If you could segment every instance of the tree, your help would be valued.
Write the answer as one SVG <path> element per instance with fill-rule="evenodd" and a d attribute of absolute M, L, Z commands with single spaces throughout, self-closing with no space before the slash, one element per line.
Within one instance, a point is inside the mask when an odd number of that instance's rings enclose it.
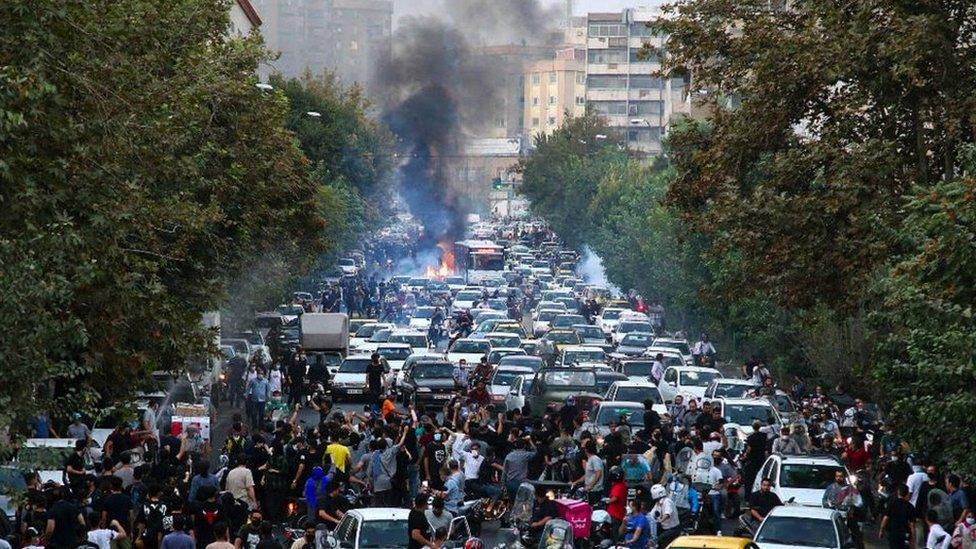
<path fill-rule="evenodd" d="M 599 182 L 610 165 L 626 161 L 627 153 L 617 135 L 613 133 L 601 118 L 591 114 L 581 117 L 568 119 L 561 128 L 551 134 L 538 137 L 536 141 L 536 152 L 519 165 L 523 175 L 523 183 L 520 190 L 530 201 L 532 209 L 546 219 L 557 233 L 572 246 L 577 247 L 583 243 L 591 227 L 588 218 L 583 215 L 596 193 Z"/>
<path fill-rule="evenodd" d="M 723 290 L 734 298 L 760 292 L 782 306 L 808 308 L 820 303 L 848 312 L 858 309 L 866 286 L 891 255 L 890 236 L 900 222 L 900 196 L 914 185 L 928 185 L 957 171 L 956 150 L 973 139 L 973 87 L 976 82 L 976 65 L 970 39 L 976 20 L 976 7 L 970 2 L 943 0 L 924 3 L 881 0 L 847 3 L 820 0 L 782 3 L 763 0 L 680 0 L 657 26 L 667 35 L 667 68 L 692 75 L 694 97 L 703 98 L 714 114 L 708 122 L 688 124 L 669 133 L 677 176 L 668 198 L 692 228 L 709 239 L 707 252 L 737 276 Z"/>
<path fill-rule="evenodd" d="M 259 91 L 255 74 L 258 64 L 269 57 L 258 36 L 228 37 L 229 2 L 216 0 L 73 2 L 11 0 L 0 4 L 5 31 L 0 37 L 0 271 L 0 370 L 5 373 L 0 395 L 0 425 L 22 420 L 41 409 L 60 415 L 124 400 L 158 369 L 174 370 L 207 351 L 208 334 L 200 325 L 201 312 L 219 307 L 228 285 L 246 271 L 250 262 L 273 250 L 290 259 L 291 269 L 302 270 L 325 245 L 325 223 L 317 214 L 316 185 L 291 133 L 284 128 L 288 105 L 284 95 Z"/>
<path fill-rule="evenodd" d="M 907 200 L 905 224 L 900 234 L 905 248 L 909 250 L 878 284 L 877 289 L 882 302 L 872 320 L 887 335 L 879 350 L 875 376 L 890 406 L 891 421 L 916 449 L 949 463 L 953 471 L 965 476 L 976 474 L 976 456 L 972 451 L 972 434 L 976 429 L 976 363 L 976 322 L 973 315 L 973 305 L 976 301 L 976 255 L 972 252 L 976 238 L 976 146 L 961 148 L 962 175 L 926 188 L 918 188 Z"/>

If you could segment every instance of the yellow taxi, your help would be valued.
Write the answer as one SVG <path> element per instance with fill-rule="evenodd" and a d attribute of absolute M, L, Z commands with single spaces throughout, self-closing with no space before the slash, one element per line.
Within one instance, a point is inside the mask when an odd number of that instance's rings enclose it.
<path fill-rule="evenodd" d="M 751 539 L 745 538 L 717 536 L 683 536 L 674 540 L 668 547 L 668 549 L 758 549 L 758 547 Z"/>

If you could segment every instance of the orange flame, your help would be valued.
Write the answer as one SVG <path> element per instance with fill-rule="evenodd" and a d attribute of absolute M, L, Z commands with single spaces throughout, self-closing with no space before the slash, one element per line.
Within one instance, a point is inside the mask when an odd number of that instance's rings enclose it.
<path fill-rule="evenodd" d="M 455 259 L 452 248 L 451 243 L 442 241 L 437 244 L 441 251 L 440 266 L 426 266 L 426 276 L 430 278 L 438 278 L 442 279 L 455 273 Z"/>

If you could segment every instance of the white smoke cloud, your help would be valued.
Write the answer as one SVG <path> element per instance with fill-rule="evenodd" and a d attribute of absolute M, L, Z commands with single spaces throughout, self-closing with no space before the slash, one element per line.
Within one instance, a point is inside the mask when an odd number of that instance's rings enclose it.
<path fill-rule="evenodd" d="M 606 287 L 619 294 L 619 289 L 615 285 L 611 283 L 606 274 L 601 258 L 588 246 L 583 246 L 582 255 L 578 268 L 579 273 L 583 278 L 584 282 L 600 287 Z"/>

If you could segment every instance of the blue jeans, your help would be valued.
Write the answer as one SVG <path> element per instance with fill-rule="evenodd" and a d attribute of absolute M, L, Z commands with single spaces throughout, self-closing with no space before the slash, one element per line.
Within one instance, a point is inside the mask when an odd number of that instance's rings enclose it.
<path fill-rule="evenodd" d="M 724 507 L 722 495 L 721 493 L 717 494 L 710 494 L 709 497 L 712 509 L 711 509 L 713 517 L 715 531 L 719 531 L 722 527 L 722 511 Z"/>
<path fill-rule="evenodd" d="M 419 464 L 409 464 L 407 468 L 407 473 L 410 496 L 410 502 L 413 502 L 419 490 Z"/>

